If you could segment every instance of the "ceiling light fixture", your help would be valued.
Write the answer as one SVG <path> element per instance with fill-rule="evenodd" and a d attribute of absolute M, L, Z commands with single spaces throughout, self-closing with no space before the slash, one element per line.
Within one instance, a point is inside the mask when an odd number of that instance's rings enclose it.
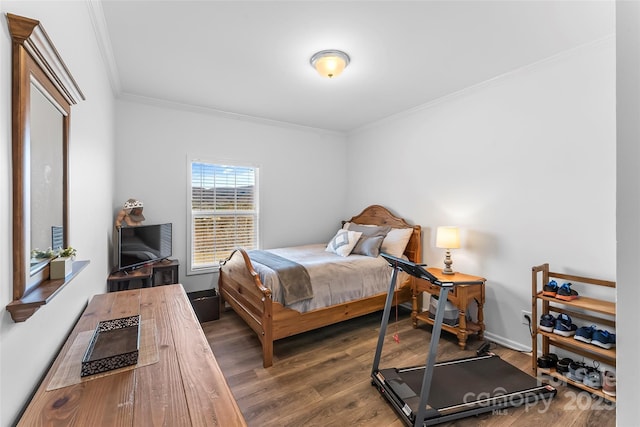
<path fill-rule="evenodd" d="M 321 76 L 331 78 L 339 76 L 350 62 L 350 58 L 346 53 L 339 50 L 325 50 L 315 53 L 310 59 L 310 64 Z"/>

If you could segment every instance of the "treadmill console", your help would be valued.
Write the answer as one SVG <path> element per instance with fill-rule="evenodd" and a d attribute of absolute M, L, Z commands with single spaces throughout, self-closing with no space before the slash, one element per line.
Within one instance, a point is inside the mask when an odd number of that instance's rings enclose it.
<path fill-rule="evenodd" d="M 417 264 L 407 260 L 403 259 L 384 253 L 379 254 L 387 261 L 391 267 L 399 269 L 415 277 L 423 279 L 440 286 L 446 286 L 435 276 L 431 273 L 424 269 L 423 265 Z"/>

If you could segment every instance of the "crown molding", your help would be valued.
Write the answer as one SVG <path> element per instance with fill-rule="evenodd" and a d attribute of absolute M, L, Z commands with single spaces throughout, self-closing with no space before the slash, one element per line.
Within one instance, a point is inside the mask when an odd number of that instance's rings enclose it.
<path fill-rule="evenodd" d="M 224 111 L 209 107 L 182 103 L 156 98 L 132 94 L 125 92 L 121 92 L 117 98 L 122 101 L 149 105 L 161 108 L 178 110 L 188 112 L 210 115 L 231 120 L 236 120 L 277 127 L 306 132 L 315 133 L 321 135 L 339 136 L 346 137 L 346 132 L 324 129 L 301 125 L 289 122 L 247 115 L 239 113 Z"/>
<path fill-rule="evenodd" d="M 603 44 L 611 40 L 615 40 L 615 35 L 609 35 L 599 39 L 574 47 L 551 56 L 517 68 L 489 79 L 442 96 L 438 98 L 410 109 L 399 112 L 361 126 L 347 132 L 347 136 L 355 135 L 401 119 L 409 117 L 420 112 L 437 106 L 467 95 L 474 92 L 487 87 L 498 84 L 519 74 L 533 70 L 554 62 L 576 55 L 588 49 L 594 48 Z"/>
<path fill-rule="evenodd" d="M 111 41 L 108 33 L 101 0 L 85 0 L 89 10 L 89 14 L 94 30 L 98 46 L 105 65 L 107 70 L 108 79 L 109 79 L 113 94 L 117 97 L 121 90 L 121 85 L 117 65 L 113 51 Z"/>

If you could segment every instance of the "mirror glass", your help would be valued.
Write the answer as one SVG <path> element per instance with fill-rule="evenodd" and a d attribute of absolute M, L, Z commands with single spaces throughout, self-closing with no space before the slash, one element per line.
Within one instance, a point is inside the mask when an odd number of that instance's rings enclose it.
<path fill-rule="evenodd" d="M 37 85 L 32 82 L 30 93 L 30 138 L 29 143 L 30 163 L 30 242 L 31 256 L 30 269 L 31 275 L 45 266 L 48 260 L 49 249 L 57 250 L 61 247 L 65 247 L 62 230 L 63 220 L 63 115 Z"/>

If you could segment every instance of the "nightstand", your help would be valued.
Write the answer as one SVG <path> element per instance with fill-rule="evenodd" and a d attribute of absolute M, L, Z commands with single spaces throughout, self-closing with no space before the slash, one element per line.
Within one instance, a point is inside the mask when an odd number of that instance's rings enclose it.
<path fill-rule="evenodd" d="M 458 310 L 458 326 L 453 326 L 442 323 L 442 329 L 456 335 L 461 349 L 465 349 L 468 335 L 477 334 L 478 338 L 482 339 L 484 334 L 483 307 L 485 300 L 485 285 L 486 279 L 457 272 L 453 274 L 443 274 L 440 268 L 429 268 L 426 270 L 443 282 L 482 281 L 481 285 L 457 285 L 448 292 L 448 299 Z M 438 296 L 441 288 L 425 280 L 415 279 L 412 282 L 412 320 L 414 328 L 418 326 L 419 320 L 432 325 L 434 320 L 429 317 L 429 310 L 423 311 L 418 307 L 419 296 L 423 292 Z M 475 300 L 477 304 L 477 322 L 468 321 L 466 316 L 469 303 Z"/>

